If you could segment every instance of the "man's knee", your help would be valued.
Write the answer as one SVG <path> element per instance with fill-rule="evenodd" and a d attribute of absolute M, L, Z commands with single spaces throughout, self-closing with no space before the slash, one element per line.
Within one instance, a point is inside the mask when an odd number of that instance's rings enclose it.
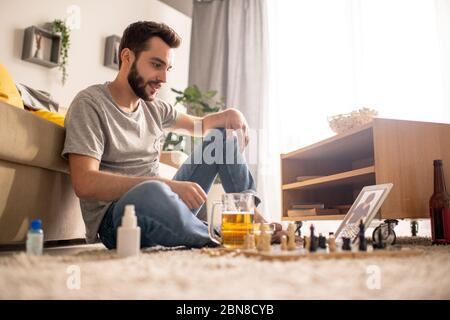
<path fill-rule="evenodd" d="M 150 212 L 160 209 L 165 206 L 169 205 L 172 197 L 173 199 L 173 193 L 169 186 L 163 182 L 154 180 L 143 182 L 133 187 L 120 202 L 117 207 L 119 210 L 124 209 L 125 205 L 130 204 L 135 205 L 137 215 L 145 215 Z"/>
<path fill-rule="evenodd" d="M 238 140 L 235 134 L 230 131 L 227 136 L 227 130 L 223 128 L 217 128 L 215 129 L 211 129 L 207 136 L 206 136 L 204 140 L 206 144 L 203 150 L 203 156 L 205 163 L 210 164 L 231 164 L 242 163 L 237 159 L 239 158 L 238 153 L 241 151 L 238 147 Z"/>
<path fill-rule="evenodd" d="M 138 195 L 142 195 L 145 199 L 149 199 L 153 198 L 160 199 L 163 197 L 167 196 L 170 192 L 171 190 L 169 186 L 165 183 L 160 181 L 154 180 L 149 180 L 151 181 L 146 181 L 139 184 L 134 187 L 132 191 L 133 193 L 137 193 Z"/>

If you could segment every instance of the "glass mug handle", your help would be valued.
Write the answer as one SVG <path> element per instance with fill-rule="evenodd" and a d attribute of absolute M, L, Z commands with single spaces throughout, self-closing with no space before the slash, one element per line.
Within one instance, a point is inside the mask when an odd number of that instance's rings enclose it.
<path fill-rule="evenodd" d="M 223 240 L 222 238 L 216 235 L 215 236 L 214 227 L 214 214 L 216 206 L 220 205 L 221 206 L 222 206 L 222 202 L 220 201 L 214 201 L 213 204 L 210 214 L 209 224 L 208 229 L 209 236 L 213 242 L 214 242 L 219 245 L 221 245 Z"/>

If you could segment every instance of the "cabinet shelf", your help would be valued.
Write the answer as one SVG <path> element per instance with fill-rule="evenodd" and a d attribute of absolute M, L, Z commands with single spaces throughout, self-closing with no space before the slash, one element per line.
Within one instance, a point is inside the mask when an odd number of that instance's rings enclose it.
<path fill-rule="evenodd" d="M 345 214 L 337 214 L 335 215 L 314 215 L 310 216 L 292 217 L 282 217 L 282 221 L 299 221 L 318 220 L 316 221 L 323 220 L 342 220 L 345 216 Z"/>
<path fill-rule="evenodd" d="M 363 177 L 375 173 L 375 167 L 373 166 L 363 168 L 349 171 L 323 177 L 311 179 L 306 181 L 291 183 L 282 186 L 282 189 L 285 190 L 297 189 L 311 187 L 322 185 L 326 185 L 330 186 L 343 184 L 349 182 L 356 182 L 355 178 L 359 177 Z"/>
<path fill-rule="evenodd" d="M 433 190 L 433 159 L 442 159 L 447 181 L 450 181 L 450 149 L 447 145 L 450 138 L 450 124 L 375 118 L 373 122 L 360 128 L 349 131 L 280 156 L 281 164 L 281 184 L 282 206 L 281 221 L 327 220 L 342 220 L 345 214 L 313 215 L 296 217 L 288 215 L 288 211 L 298 204 L 318 203 L 323 204 L 325 208 L 353 203 L 363 186 L 388 183 L 393 183 L 393 188 L 377 215 L 381 219 L 414 219 L 429 218 L 428 203 Z M 301 178 L 312 177 L 308 180 L 297 181 Z"/>

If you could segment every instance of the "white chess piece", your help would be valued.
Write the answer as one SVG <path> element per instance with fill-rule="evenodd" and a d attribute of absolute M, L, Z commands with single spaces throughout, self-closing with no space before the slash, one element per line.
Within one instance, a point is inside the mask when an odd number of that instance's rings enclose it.
<path fill-rule="evenodd" d="M 281 240 L 281 246 L 280 246 L 282 251 L 284 251 L 288 250 L 287 240 L 287 236 L 286 235 L 282 235 Z"/>
<path fill-rule="evenodd" d="M 244 249 L 248 250 L 252 250 L 255 249 L 255 238 L 254 234 L 246 234 L 244 238 Z"/>
<path fill-rule="evenodd" d="M 304 247 L 308 252 L 310 248 L 310 237 L 306 236 L 304 236 Z"/>
<path fill-rule="evenodd" d="M 259 234 L 257 244 L 256 244 L 258 252 L 259 251 L 264 251 L 264 236 L 266 233 L 266 229 L 265 231 L 264 225 L 262 222 L 259 227 Z"/>
<path fill-rule="evenodd" d="M 271 239 L 272 235 L 271 234 L 267 232 L 269 227 L 268 225 L 260 223 L 260 232 L 258 244 L 258 250 L 260 251 L 267 252 L 271 251 Z"/>
<path fill-rule="evenodd" d="M 296 249 L 295 236 L 295 228 L 296 230 L 295 224 L 291 223 L 288 227 L 288 238 L 287 249 L 290 250 L 294 250 Z"/>
<path fill-rule="evenodd" d="M 264 233 L 263 238 L 263 251 L 266 252 L 270 252 L 271 250 L 271 234 L 269 233 Z"/>
<path fill-rule="evenodd" d="M 336 245 L 335 238 L 333 234 L 330 234 L 329 238 L 327 242 L 328 242 L 329 251 L 332 252 L 336 252 Z"/>

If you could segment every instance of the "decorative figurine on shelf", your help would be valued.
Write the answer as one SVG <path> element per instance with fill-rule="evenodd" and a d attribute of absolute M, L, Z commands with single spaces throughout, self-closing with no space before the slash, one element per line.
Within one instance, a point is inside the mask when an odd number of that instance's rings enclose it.
<path fill-rule="evenodd" d="M 359 229 L 359 236 L 358 234 L 359 242 L 359 251 L 367 251 L 367 245 L 365 235 L 365 227 L 362 219 L 360 220 Z"/>
<path fill-rule="evenodd" d="M 351 251 L 351 238 L 345 237 L 343 237 L 342 240 L 343 241 L 342 248 L 343 251 Z"/>
<path fill-rule="evenodd" d="M 42 35 L 39 31 L 35 32 L 36 48 L 34 55 L 34 58 L 42 59 L 41 43 L 42 39 Z"/>
<path fill-rule="evenodd" d="M 318 243 L 318 247 L 321 249 L 326 250 L 327 246 L 327 241 L 325 237 L 320 233 L 319 234 Z"/>
<path fill-rule="evenodd" d="M 316 252 L 317 250 L 317 240 L 314 234 L 314 227 L 312 224 L 310 227 L 311 234 L 310 232 L 310 240 L 309 251 L 312 252 Z"/>
<path fill-rule="evenodd" d="M 335 233 L 331 232 L 329 234 L 328 243 L 329 251 L 332 252 L 336 252 L 336 244 L 334 234 Z"/>

